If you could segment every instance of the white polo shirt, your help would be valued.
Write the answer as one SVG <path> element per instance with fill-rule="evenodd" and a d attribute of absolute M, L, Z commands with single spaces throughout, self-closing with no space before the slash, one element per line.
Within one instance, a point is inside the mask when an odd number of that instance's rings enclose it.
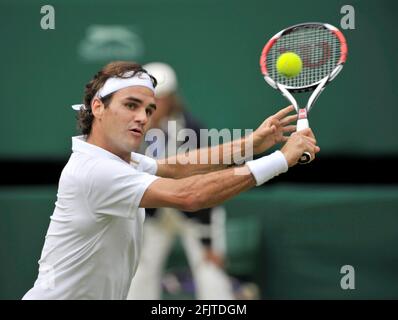
<path fill-rule="evenodd" d="M 145 210 L 139 206 L 142 196 L 149 185 L 158 178 L 155 175 L 157 168 L 155 160 L 138 154 L 132 153 L 133 163 L 129 164 L 117 156 L 99 147 L 88 143 L 81 136 L 72 138 L 72 154 L 61 175 L 55 207 L 47 233 L 39 264 L 39 274 L 33 288 L 26 293 L 23 299 L 126 299 L 132 278 L 135 273 L 140 255 Z"/>

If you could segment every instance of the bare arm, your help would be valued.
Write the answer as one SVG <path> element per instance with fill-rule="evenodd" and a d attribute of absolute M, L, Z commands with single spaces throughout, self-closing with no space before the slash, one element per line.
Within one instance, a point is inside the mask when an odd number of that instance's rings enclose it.
<path fill-rule="evenodd" d="M 246 165 L 234 168 L 229 168 L 222 170 L 205 174 L 195 175 L 187 178 L 177 179 L 160 178 L 155 181 L 149 186 L 141 200 L 140 207 L 148 208 L 171 207 L 186 211 L 197 211 L 203 208 L 213 207 L 220 204 L 241 192 L 245 191 L 256 185 L 256 182 Z"/>
<path fill-rule="evenodd" d="M 194 175 L 207 173 L 224 169 L 231 165 L 235 164 L 235 159 L 242 159 L 241 152 L 245 150 L 246 144 L 251 142 L 246 138 L 242 138 L 237 140 L 212 147 L 193 150 L 186 154 L 181 154 L 161 160 L 157 161 L 158 168 L 157 175 L 162 177 L 178 179 Z M 246 154 L 245 157 L 250 157 L 250 154 Z"/>
<path fill-rule="evenodd" d="M 310 128 L 309 128 L 292 135 L 281 150 L 282 154 L 278 154 L 279 158 L 272 155 L 255 160 L 250 162 L 245 165 L 209 173 L 196 175 L 180 179 L 160 178 L 153 182 L 145 192 L 141 200 L 140 207 L 147 208 L 170 207 L 179 209 L 185 211 L 197 211 L 204 208 L 214 207 L 242 192 L 247 190 L 256 185 L 262 184 L 279 173 L 284 172 L 278 162 L 282 157 L 285 168 L 295 165 L 305 150 L 311 153 L 311 158 L 314 159 L 316 153 L 320 150 Z"/>
<path fill-rule="evenodd" d="M 201 174 L 224 169 L 231 165 L 242 163 L 239 160 L 251 158 L 252 156 L 263 152 L 277 143 L 286 141 L 288 137 L 283 134 L 294 132 L 297 126 L 289 124 L 297 119 L 297 115 L 288 115 L 295 109 L 291 106 L 282 109 L 272 116 L 266 119 L 253 133 L 246 137 L 216 146 L 194 150 L 186 154 L 181 154 L 157 162 L 158 168 L 157 175 L 162 177 L 173 178 L 177 179 L 194 175 Z"/>

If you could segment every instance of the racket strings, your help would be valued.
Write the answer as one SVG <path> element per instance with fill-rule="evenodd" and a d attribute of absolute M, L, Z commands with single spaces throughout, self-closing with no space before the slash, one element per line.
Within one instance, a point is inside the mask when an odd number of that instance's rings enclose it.
<path fill-rule="evenodd" d="M 328 29 L 312 27 L 301 27 L 281 36 L 275 43 L 266 56 L 267 69 L 271 78 L 275 81 L 289 87 L 297 88 L 310 86 L 319 81 L 330 74 L 337 65 L 340 57 L 340 41 Z M 303 67 L 301 72 L 297 77 L 288 78 L 278 73 L 276 66 L 277 59 L 283 52 L 294 52 L 300 56 L 303 63 Z"/>

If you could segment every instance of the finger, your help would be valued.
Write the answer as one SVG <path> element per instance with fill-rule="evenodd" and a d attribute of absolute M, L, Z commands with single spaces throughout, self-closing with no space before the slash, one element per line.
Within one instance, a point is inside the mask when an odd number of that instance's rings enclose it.
<path fill-rule="evenodd" d="M 296 113 L 295 115 L 291 115 L 284 118 L 280 120 L 280 124 L 283 126 L 287 125 L 293 122 L 297 121 L 298 117 L 298 116 Z"/>
<path fill-rule="evenodd" d="M 306 136 L 302 136 L 303 139 L 312 144 L 315 146 L 316 144 L 316 139 L 311 137 Z"/>
<path fill-rule="evenodd" d="M 315 146 L 317 145 L 310 143 L 307 145 L 306 152 L 309 152 L 311 156 L 311 160 L 313 160 L 315 158 L 316 152 L 317 154 L 320 150 L 319 146 Z"/>
<path fill-rule="evenodd" d="M 303 152 L 305 153 L 309 153 L 310 157 L 310 161 L 309 162 L 313 161 L 315 158 L 315 154 L 314 149 L 310 148 L 308 148 Z"/>
<path fill-rule="evenodd" d="M 283 118 L 289 114 L 290 112 L 294 111 L 294 109 L 293 105 L 291 105 L 289 106 L 284 108 L 277 112 L 277 113 L 273 116 L 279 120 Z"/>
<path fill-rule="evenodd" d="M 275 133 L 276 129 L 277 131 L 276 125 L 271 125 L 270 129 L 272 133 Z"/>
<path fill-rule="evenodd" d="M 280 142 L 284 143 L 284 142 L 288 141 L 289 137 L 290 136 L 282 136 Z"/>
<path fill-rule="evenodd" d="M 310 141 L 312 143 L 316 144 L 316 140 L 314 136 L 309 134 L 307 130 L 309 130 L 309 127 L 308 129 L 300 130 L 301 131 L 296 131 L 295 134 L 300 136 L 300 137 L 306 141 Z"/>
<path fill-rule="evenodd" d="M 288 125 L 290 126 L 286 126 L 282 128 L 282 132 L 295 132 L 297 128 L 297 126 L 295 125 Z"/>
<path fill-rule="evenodd" d="M 264 131 L 261 131 L 261 134 L 266 136 L 271 134 L 275 133 L 276 129 L 276 126 L 275 125 L 271 125 L 270 127 L 263 128 Z"/>
<path fill-rule="evenodd" d="M 307 129 L 300 130 L 300 134 L 304 136 L 310 137 L 315 139 L 315 137 L 311 129 L 312 128 L 305 128 Z"/>

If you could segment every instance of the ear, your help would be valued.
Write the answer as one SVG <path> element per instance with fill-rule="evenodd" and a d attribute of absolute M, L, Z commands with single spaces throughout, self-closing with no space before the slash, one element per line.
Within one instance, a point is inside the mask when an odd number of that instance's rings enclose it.
<path fill-rule="evenodd" d="M 95 96 L 91 103 L 91 107 L 94 117 L 100 120 L 102 117 L 104 110 L 104 105 L 100 99 L 96 97 Z"/>

